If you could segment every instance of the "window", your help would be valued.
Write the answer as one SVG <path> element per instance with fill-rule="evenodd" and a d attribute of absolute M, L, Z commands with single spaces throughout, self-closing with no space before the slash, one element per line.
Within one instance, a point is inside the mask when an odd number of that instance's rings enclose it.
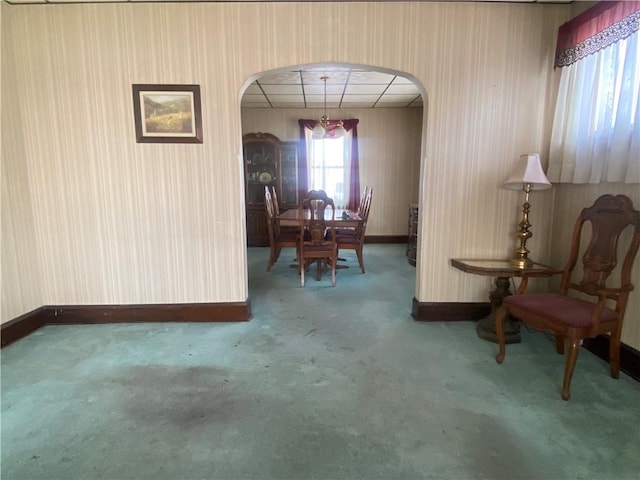
<path fill-rule="evenodd" d="M 552 133 L 548 177 L 552 182 L 571 183 L 598 183 L 613 182 L 640 183 L 640 112 L 639 108 L 640 78 L 640 55 L 638 26 L 640 22 L 640 11 L 630 12 L 624 2 L 602 3 L 562 27 L 559 34 L 559 47 L 564 36 L 582 40 L 565 45 L 559 50 L 556 63 L 562 70 Z"/>
<path fill-rule="evenodd" d="M 301 171 L 306 173 L 302 175 L 301 182 L 302 188 L 309 190 L 324 190 L 334 201 L 337 208 L 350 209 L 357 209 L 360 201 L 358 138 L 357 129 L 358 119 L 345 119 L 338 121 L 330 121 L 330 128 L 334 128 L 342 121 L 346 134 L 341 138 L 332 137 L 316 140 L 312 138 L 312 129 L 318 123 L 317 119 L 299 119 L 300 131 L 300 137 L 306 148 L 301 160 Z"/>
<path fill-rule="evenodd" d="M 308 157 L 308 185 L 310 190 L 324 190 L 331 199 L 332 197 L 337 207 L 343 207 L 347 202 L 348 196 L 349 174 L 349 169 L 347 163 L 347 157 L 345 149 L 346 140 L 346 136 L 338 139 L 323 139 L 310 141 L 311 148 Z"/>

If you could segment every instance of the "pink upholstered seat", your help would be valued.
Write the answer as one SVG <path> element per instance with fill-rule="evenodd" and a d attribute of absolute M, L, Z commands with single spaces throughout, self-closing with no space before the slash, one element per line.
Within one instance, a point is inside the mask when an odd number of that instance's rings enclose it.
<path fill-rule="evenodd" d="M 512 295 L 505 298 L 502 302 L 515 309 L 523 309 L 532 314 L 543 316 L 552 321 L 572 327 L 588 327 L 592 322 L 593 315 L 596 309 L 597 304 L 565 295 L 553 293 L 538 293 L 540 294 Z M 615 319 L 619 316 L 615 311 L 609 308 L 605 307 L 602 312 L 600 318 L 605 321 L 610 321 Z"/>

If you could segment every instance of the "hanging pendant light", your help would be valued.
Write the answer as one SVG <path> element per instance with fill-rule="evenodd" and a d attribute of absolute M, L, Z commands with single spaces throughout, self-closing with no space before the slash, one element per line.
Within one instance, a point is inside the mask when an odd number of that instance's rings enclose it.
<path fill-rule="evenodd" d="M 343 124 L 342 120 L 339 121 L 336 127 L 330 130 L 329 121 L 327 114 L 327 90 L 326 85 L 329 78 L 327 75 L 320 78 L 324 83 L 324 113 L 319 122 L 318 121 L 312 130 L 312 139 L 316 140 L 330 138 L 340 138 L 346 135 L 346 131 Z"/>

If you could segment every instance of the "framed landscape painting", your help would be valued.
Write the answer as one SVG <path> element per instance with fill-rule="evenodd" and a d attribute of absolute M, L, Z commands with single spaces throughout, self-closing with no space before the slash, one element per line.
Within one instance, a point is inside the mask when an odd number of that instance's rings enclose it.
<path fill-rule="evenodd" d="M 136 139 L 137 143 L 202 143 L 202 128 L 200 94 L 200 85 L 171 85 L 133 84 L 133 99 Z"/>

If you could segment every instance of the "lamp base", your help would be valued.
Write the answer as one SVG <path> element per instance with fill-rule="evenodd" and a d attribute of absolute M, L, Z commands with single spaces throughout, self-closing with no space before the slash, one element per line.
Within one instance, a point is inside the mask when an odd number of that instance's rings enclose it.
<path fill-rule="evenodd" d="M 515 258 L 511 260 L 510 261 L 510 265 L 515 268 L 522 269 L 530 268 L 533 264 L 533 262 L 528 258 Z"/>

